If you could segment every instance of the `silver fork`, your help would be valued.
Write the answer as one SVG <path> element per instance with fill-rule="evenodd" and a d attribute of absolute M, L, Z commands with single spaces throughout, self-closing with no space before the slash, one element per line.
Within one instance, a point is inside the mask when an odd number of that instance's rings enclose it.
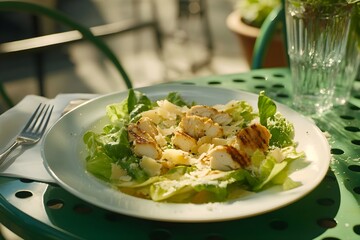
<path fill-rule="evenodd" d="M 41 104 L 41 102 L 22 130 L 12 145 L 5 150 L 0 156 L 0 166 L 4 162 L 8 155 L 17 147 L 21 145 L 27 145 L 36 144 L 41 138 L 45 131 L 49 121 L 51 114 L 52 114 L 53 106 L 46 104 Z"/>

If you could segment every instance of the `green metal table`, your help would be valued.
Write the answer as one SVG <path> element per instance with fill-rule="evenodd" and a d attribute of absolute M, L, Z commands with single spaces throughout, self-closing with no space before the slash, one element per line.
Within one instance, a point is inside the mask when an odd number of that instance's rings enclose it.
<path fill-rule="evenodd" d="M 72 195 L 57 185 L 20 179 L 0 177 L 0 221 L 11 230 L 25 239 L 148 239 L 152 240 L 189 239 L 219 240 L 232 239 L 313 239 L 331 240 L 340 239 L 344 240 L 355 239 L 360 239 L 360 81 L 356 80 L 350 101 L 345 105 L 335 108 L 323 117 L 314 119 L 321 130 L 328 133 L 333 158 L 327 175 L 316 189 L 298 201 L 281 209 L 257 216 L 237 220 L 208 223 L 173 223 L 138 219 L 107 211 L 92 205 Z M 279 102 L 291 105 L 290 73 L 288 69 L 263 69 L 237 74 L 204 77 L 176 82 L 176 84 L 203 85 L 244 90 L 257 93 L 263 89 L 271 97 Z"/>

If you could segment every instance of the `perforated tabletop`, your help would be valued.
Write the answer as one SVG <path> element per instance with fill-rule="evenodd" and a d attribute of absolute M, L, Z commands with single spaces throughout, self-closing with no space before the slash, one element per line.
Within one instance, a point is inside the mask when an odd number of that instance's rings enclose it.
<path fill-rule="evenodd" d="M 134 218 L 114 213 L 101 209 L 75 197 L 58 186 L 21 179 L 0 177 L 0 221 L 9 228 L 23 238 L 36 239 L 146 239 L 154 240 L 161 239 L 194 239 L 214 240 L 237 239 L 314 239 L 330 240 L 339 239 L 345 240 L 352 239 L 360 239 L 360 81 L 356 80 L 351 100 L 345 105 L 334 109 L 323 117 L 314 119 L 319 128 L 328 134 L 333 157 L 330 168 L 325 178 L 315 190 L 298 201 L 281 209 L 253 217 L 230 221 L 210 223 L 174 223 L 153 221 Z M 287 69 L 263 69 L 245 73 L 205 77 L 175 82 L 184 84 L 220 87 L 245 90 L 256 93 L 264 89 L 267 95 L 279 102 L 289 105 L 291 103 L 290 74 Z"/>

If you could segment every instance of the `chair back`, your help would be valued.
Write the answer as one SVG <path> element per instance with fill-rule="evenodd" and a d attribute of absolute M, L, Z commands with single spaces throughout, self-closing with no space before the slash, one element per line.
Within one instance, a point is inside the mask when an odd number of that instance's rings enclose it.
<path fill-rule="evenodd" d="M 281 25 L 283 40 L 284 44 L 285 52 L 287 52 L 287 44 L 285 14 L 285 0 L 281 0 L 281 4 L 276 8 L 274 8 L 270 14 L 266 18 L 260 29 L 260 33 L 256 40 L 253 52 L 251 67 L 251 69 L 257 69 L 262 68 L 265 57 L 271 41 L 275 34 L 278 30 L 278 26 Z M 287 62 L 289 63 L 287 53 L 286 55 Z"/>

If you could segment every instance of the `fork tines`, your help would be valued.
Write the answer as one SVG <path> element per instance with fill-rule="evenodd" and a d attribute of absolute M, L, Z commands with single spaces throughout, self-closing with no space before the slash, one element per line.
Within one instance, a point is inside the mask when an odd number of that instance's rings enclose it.
<path fill-rule="evenodd" d="M 27 123 L 24 128 L 24 131 L 29 132 L 37 132 L 44 133 L 45 130 L 51 115 L 53 109 L 53 105 L 43 104 L 41 102 Z"/>

